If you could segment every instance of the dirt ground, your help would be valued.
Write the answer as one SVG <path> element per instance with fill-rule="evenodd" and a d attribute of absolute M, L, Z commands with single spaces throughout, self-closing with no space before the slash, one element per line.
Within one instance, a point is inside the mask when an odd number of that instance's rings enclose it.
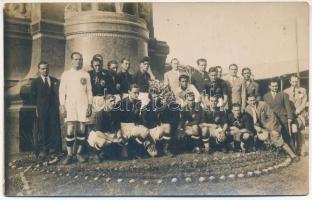
<path fill-rule="evenodd" d="M 64 166 L 60 164 L 45 166 L 39 166 L 35 164 L 33 156 L 29 154 L 24 154 L 12 157 L 7 161 L 6 176 L 6 195 L 11 196 L 22 196 L 26 195 L 35 196 L 152 196 L 169 196 L 233 195 L 306 195 L 308 192 L 308 156 L 301 157 L 300 161 L 296 163 L 292 163 L 288 166 L 272 170 L 266 174 L 262 170 L 278 164 L 285 161 L 286 155 L 271 150 L 245 154 L 238 153 L 226 154 L 219 152 L 212 155 L 196 154 L 184 154 L 173 157 L 167 157 L 151 158 L 123 161 L 105 161 L 100 164 L 96 164 L 92 159 L 87 163 L 80 164 L 76 163 L 69 166 Z M 244 174 L 244 178 L 238 178 L 238 174 Z M 246 176 L 252 172 L 251 178 Z M 261 174 L 256 175 L 259 170 Z M 234 174 L 235 178 L 231 178 Z"/>

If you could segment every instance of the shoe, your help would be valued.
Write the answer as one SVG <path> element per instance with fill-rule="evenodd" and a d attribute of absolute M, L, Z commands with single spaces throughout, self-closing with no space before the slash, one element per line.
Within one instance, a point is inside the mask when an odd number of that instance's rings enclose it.
<path fill-rule="evenodd" d="M 48 165 L 56 164 L 59 160 L 59 157 L 55 156 L 55 157 L 48 160 Z"/>
<path fill-rule="evenodd" d="M 157 151 L 156 146 L 152 143 L 150 143 L 146 148 L 147 151 L 150 156 L 153 157 L 157 156 Z"/>
<path fill-rule="evenodd" d="M 83 163 L 87 162 L 87 160 L 83 155 L 79 154 L 76 155 L 78 161 L 81 163 Z"/>
<path fill-rule="evenodd" d="M 63 162 L 62 163 L 63 165 L 67 165 L 73 163 L 74 161 L 73 156 L 67 156 Z"/>

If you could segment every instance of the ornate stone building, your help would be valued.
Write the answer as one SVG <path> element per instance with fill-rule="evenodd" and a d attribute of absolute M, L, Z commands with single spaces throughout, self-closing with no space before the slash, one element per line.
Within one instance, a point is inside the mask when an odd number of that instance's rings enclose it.
<path fill-rule="evenodd" d="M 165 42 L 159 41 L 154 37 L 153 16 L 152 3 L 38 3 L 14 3 L 5 5 L 4 12 L 4 56 L 6 97 L 5 101 L 6 113 L 5 133 L 7 147 L 7 151 L 14 152 L 26 151 L 31 149 L 34 115 L 34 106 L 29 104 L 29 88 L 30 82 L 37 74 L 37 64 L 41 59 L 50 63 L 50 74 L 58 78 L 64 70 L 68 69 L 70 60 L 70 54 L 74 51 L 82 52 L 84 59 L 84 66 L 86 70 L 90 69 L 90 62 L 93 55 L 98 53 L 104 56 L 104 66 L 111 59 L 119 60 L 126 56 L 131 59 L 132 73 L 138 69 L 139 60 L 144 56 L 150 56 L 152 61 L 152 70 L 157 77 L 161 79 L 164 72 L 166 56 L 169 52 L 169 47 Z"/>

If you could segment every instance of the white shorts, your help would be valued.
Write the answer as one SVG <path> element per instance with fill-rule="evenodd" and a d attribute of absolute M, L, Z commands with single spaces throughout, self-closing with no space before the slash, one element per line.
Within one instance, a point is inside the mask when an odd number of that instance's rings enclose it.
<path fill-rule="evenodd" d="M 87 140 L 90 146 L 98 150 L 99 150 L 105 145 L 113 143 L 111 141 L 106 138 L 112 138 L 112 134 L 110 133 L 104 133 L 100 131 L 91 131 L 89 135 L 88 140 Z"/>
<path fill-rule="evenodd" d="M 84 105 L 70 104 L 66 104 L 66 115 L 65 122 L 75 121 L 82 122 L 88 122 L 89 120 L 86 115 L 87 113 L 88 104 Z"/>
<path fill-rule="evenodd" d="M 149 129 L 151 137 L 152 137 L 155 142 L 158 141 L 159 141 L 162 136 L 163 132 L 163 130 L 161 126 L 156 126 L 155 128 Z"/>
<path fill-rule="evenodd" d="M 132 137 L 139 137 L 145 138 L 148 134 L 148 130 L 145 126 L 141 125 L 136 125 L 133 123 L 121 123 L 121 131 L 124 138 L 128 139 Z"/>

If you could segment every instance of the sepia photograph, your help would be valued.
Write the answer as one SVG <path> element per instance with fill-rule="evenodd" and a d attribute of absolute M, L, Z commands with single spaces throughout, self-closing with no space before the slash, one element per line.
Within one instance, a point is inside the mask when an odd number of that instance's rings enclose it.
<path fill-rule="evenodd" d="M 4 162 L 3 175 L 4 190 L 2 195 L 9 197 L 25 196 L 31 197 L 170 197 L 279 196 L 305 196 L 309 194 L 309 25 L 310 6 L 308 2 L 173 2 L 63 1 L 34 1 L 22 2 L 5 0 L 1 5 L 3 29 L 2 55 L 3 61 L 3 128 L 2 132 Z"/>

